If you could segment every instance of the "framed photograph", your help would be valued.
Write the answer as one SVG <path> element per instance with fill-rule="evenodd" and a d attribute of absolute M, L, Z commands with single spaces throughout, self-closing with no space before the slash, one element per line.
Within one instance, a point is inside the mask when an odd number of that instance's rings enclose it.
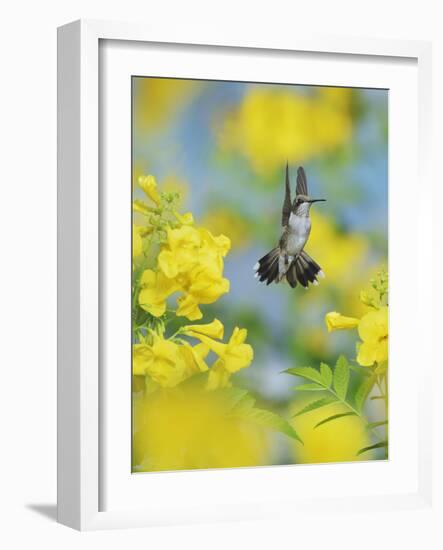
<path fill-rule="evenodd" d="M 205 37 L 163 36 L 137 25 L 83 21 L 60 27 L 58 37 L 59 201 L 58 520 L 78 530 L 292 516 L 314 510 L 394 510 L 407 507 L 432 510 L 431 407 L 429 392 L 433 361 L 428 332 L 420 319 L 432 316 L 431 247 L 421 245 L 432 224 L 426 205 L 432 195 L 428 156 L 430 137 L 430 47 L 427 43 L 300 36 L 287 41 Z"/>

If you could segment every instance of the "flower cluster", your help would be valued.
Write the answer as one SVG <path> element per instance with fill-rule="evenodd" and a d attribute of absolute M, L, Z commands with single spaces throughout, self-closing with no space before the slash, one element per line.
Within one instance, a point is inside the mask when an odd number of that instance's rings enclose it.
<path fill-rule="evenodd" d="M 223 277 L 223 260 L 230 248 L 230 240 L 224 235 L 214 236 L 207 229 L 195 227 L 192 213 L 180 214 L 173 207 L 174 197 L 167 196 L 163 198 L 159 195 L 155 179 L 151 176 L 139 178 L 139 184 L 154 207 L 140 200 L 134 200 L 134 210 L 148 217 L 148 227 L 142 228 L 135 226 L 133 233 L 133 253 L 135 258 L 143 252 L 142 236 L 157 233 L 157 240 L 160 245 L 156 267 L 143 270 L 141 274 L 138 301 L 140 307 L 154 317 L 161 317 L 166 311 L 167 300 L 172 294 L 179 293 L 176 314 L 192 320 L 202 319 L 202 313 L 198 305 L 213 303 L 229 290 L 229 281 Z"/>
<path fill-rule="evenodd" d="M 328 331 L 340 330 L 357 328 L 359 336 L 361 340 L 357 345 L 357 361 L 361 366 L 370 367 L 374 365 L 380 369 L 385 369 L 388 358 L 388 308 L 387 304 L 388 286 L 387 274 L 382 270 L 371 282 L 371 288 L 367 291 L 360 292 L 360 298 L 361 302 L 372 309 L 359 319 L 352 317 L 344 316 L 337 312 L 330 312 L 326 315 L 325 320 Z"/>
<path fill-rule="evenodd" d="M 145 200 L 134 199 L 134 211 L 143 216 L 143 224 L 133 226 L 133 263 L 134 267 L 133 300 L 136 319 L 142 319 L 134 327 L 135 342 L 133 346 L 133 375 L 146 376 L 161 388 L 173 388 L 191 376 L 208 371 L 207 388 L 212 389 L 228 386 L 231 374 L 250 365 L 253 358 L 253 348 L 246 343 L 247 331 L 236 327 L 227 343 L 223 343 L 224 325 L 216 319 L 206 324 L 181 326 L 171 337 L 166 337 L 165 317 L 168 299 L 172 294 L 179 293 L 173 317 L 184 317 L 192 321 L 203 318 L 199 305 L 213 303 L 229 290 L 229 281 L 223 277 L 224 259 L 230 248 L 230 240 L 223 235 L 215 236 L 205 228 L 195 227 L 192 213 L 180 214 L 176 209 L 177 196 L 160 192 L 154 176 L 140 176 L 136 185 L 144 192 Z M 217 357 L 210 368 L 206 361 L 211 350 Z M 200 341 L 196 346 L 187 341 L 186 337 Z M 155 257 L 154 263 L 150 255 Z"/>
<path fill-rule="evenodd" d="M 162 246 L 158 258 L 157 271 L 149 269 L 143 273 L 139 298 L 140 307 L 157 317 L 165 313 L 167 297 L 179 291 L 180 295 L 177 301 L 178 306 L 176 314 L 192 320 L 202 319 L 202 313 L 198 305 L 213 303 L 229 290 L 229 281 L 223 277 L 223 259 L 230 247 L 230 242 L 228 238 L 222 235 L 215 237 L 204 228 L 198 228 L 188 225 L 183 225 L 176 229 L 168 228 L 166 241 Z"/>
<path fill-rule="evenodd" d="M 161 387 L 174 387 L 193 375 L 209 371 L 206 385 L 207 389 L 214 389 L 226 387 L 230 384 L 229 379 L 231 374 L 249 366 L 253 359 L 253 348 L 245 342 L 247 335 L 246 329 L 235 328 L 228 342 L 224 343 L 220 341 L 224 334 L 223 324 L 216 319 L 210 323 L 198 325 L 186 325 L 182 327 L 168 339 L 161 333 L 150 330 L 148 335 L 138 343 L 133 345 L 133 374 L 147 376 Z M 210 351 L 214 352 L 217 356 L 211 367 L 207 364 L 206 359 Z M 187 336 L 201 341 L 193 346 L 181 336 Z"/>

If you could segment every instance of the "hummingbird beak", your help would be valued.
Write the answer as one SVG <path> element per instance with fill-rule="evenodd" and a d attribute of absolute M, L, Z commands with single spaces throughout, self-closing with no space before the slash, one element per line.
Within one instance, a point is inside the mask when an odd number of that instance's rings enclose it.
<path fill-rule="evenodd" d="M 312 203 L 319 202 L 324 202 L 327 200 L 325 199 L 314 199 L 307 201 L 312 204 Z"/>

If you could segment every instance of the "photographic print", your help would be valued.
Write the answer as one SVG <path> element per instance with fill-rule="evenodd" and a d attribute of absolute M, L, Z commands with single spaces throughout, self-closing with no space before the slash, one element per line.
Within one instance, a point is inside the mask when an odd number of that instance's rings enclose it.
<path fill-rule="evenodd" d="M 195 80 L 133 76 L 132 87 L 132 472 L 147 472 L 378 460 L 388 459 L 388 90 L 284 84 Z"/>

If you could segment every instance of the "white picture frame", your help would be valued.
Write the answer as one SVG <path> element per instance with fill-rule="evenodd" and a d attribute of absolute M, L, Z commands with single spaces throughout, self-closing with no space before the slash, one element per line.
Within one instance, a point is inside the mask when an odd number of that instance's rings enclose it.
<path fill-rule="evenodd" d="M 135 477 L 129 471 L 118 478 L 127 456 L 122 453 L 119 465 L 105 462 L 111 448 L 118 456 L 118 446 L 126 449 L 131 425 L 123 420 L 115 430 L 118 435 L 110 444 L 106 429 L 107 401 L 117 399 L 114 391 L 119 382 L 103 385 L 103 358 L 99 346 L 103 321 L 102 303 L 106 300 L 107 284 L 102 287 L 103 265 L 103 232 L 110 228 L 102 220 L 120 204 L 118 195 L 106 199 L 100 184 L 100 161 L 103 144 L 99 119 L 105 107 L 100 104 L 99 83 L 110 84 L 106 77 L 100 82 L 102 64 L 113 62 L 117 79 L 132 73 L 128 57 L 135 45 L 173 45 L 175 49 L 193 44 L 205 57 L 199 70 L 208 70 L 214 46 L 226 52 L 231 58 L 269 52 L 281 58 L 282 70 L 291 52 L 302 52 L 313 56 L 327 54 L 350 62 L 372 63 L 382 59 L 392 64 L 413 63 L 418 90 L 411 92 L 418 118 L 409 124 L 418 132 L 418 146 L 408 142 L 408 161 L 412 167 L 418 166 L 418 180 L 428 200 L 432 195 L 430 172 L 430 85 L 431 49 L 428 43 L 418 42 L 318 37 L 298 34 L 296 38 L 247 40 L 230 36 L 213 37 L 180 35 L 162 36 L 142 25 L 93 21 L 78 21 L 60 28 L 58 35 L 58 137 L 58 216 L 59 224 L 58 257 L 59 297 L 58 310 L 58 518 L 60 522 L 80 530 L 273 517 L 304 513 L 333 506 L 344 512 L 357 507 L 363 511 L 411 508 L 432 511 L 433 481 L 432 472 L 431 403 L 423 388 L 438 376 L 433 370 L 431 342 L 427 348 L 421 381 L 409 391 L 416 393 L 417 406 L 409 412 L 412 426 L 417 427 L 411 460 L 396 479 L 397 466 L 394 459 L 385 478 L 398 480 L 382 494 L 377 490 L 356 495 L 352 491 L 359 473 L 355 470 L 368 465 L 332 465 L 312 466 L 302 474 L 308 478 L 334 476 L 340 486 L 347 478 L 347 490 L 341 492 L 332 486 L 329 491 L 293 498 L 282 489 L 297 466 L 145 475 L 142 484 L 153 494 L 189 491 L 192 486 L 197 498 L 205 498 L 204 506 L 179 504 L 172 508 L 166 500 L 140 506 L 133 489 Z M 432 286 L 426 276 L 432 263 L 432 247 L 426 244 L 414 250 L 414 262 L 417 266 L 417 286 L 409 289 L 417 316 L 432 315 Z M 426 205 L 420 202 L 414 222 L 418 238 L 431 230 L 432 218 L 426 215 Z M 106 40 L 125 46 L 125 53 L 115 57 L 102 55 L 100 48 Z M 222 493 L 230 484 L 240 488 L 242 483 L 251 490 L 246 501 Z M 392 152 L 396 180 L 413 181 L 400 167 L 401 146 Z M 103 486 L 116 480 L 111 507 L 105 503 Z M 394 215 L 393 230 L 398 235 L 405 226 L 405 214 Z M 399 417 L 404 401 L 392 399 L 393 414 Z M 401 334 L 412 342 L 415 326 Z M 412 203 L 405 198 L 403 214 L 407 213 Z M 393 254 L 398 272 L 403 259 Z M 409 362 L 411 367 L 416 350 L 411 348 Z M 380 478 L 380 470 L 366 473 Z M 391 314 L 391 323 L 402 318 Z M 112 147 L 125 147 L 123 140 Z M 157 54 L 156 62 L 161 63 L 163 58 Z M 117 245 L 115 254 L 124 253 Z M 419 338 L 427 338 L 423 330 Z M 397 357 L 405 362 L 408 356 Z M 126 165 L 122 159 L 122 174 Z"/>

